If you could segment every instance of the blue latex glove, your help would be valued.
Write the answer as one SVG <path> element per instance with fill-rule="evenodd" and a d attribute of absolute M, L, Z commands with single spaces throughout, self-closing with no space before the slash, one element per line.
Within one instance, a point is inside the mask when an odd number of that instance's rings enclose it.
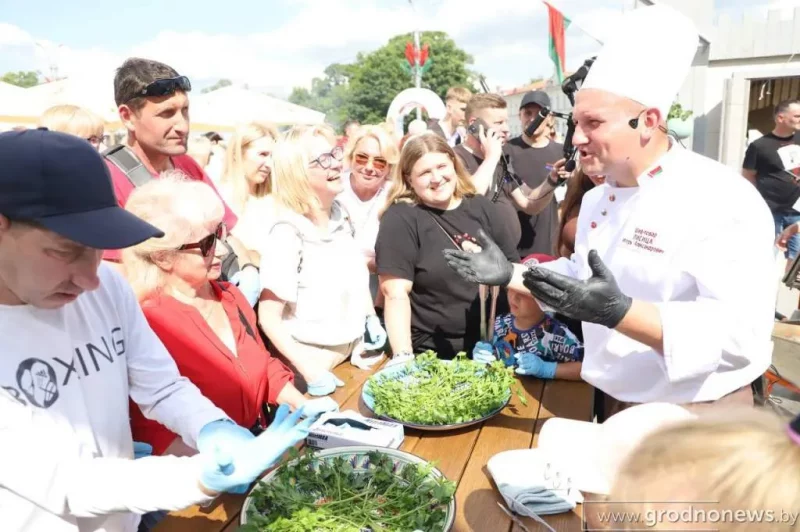
<path fill-rule="evenodd" d="M 200 481 L 207 489 L 216 492 L 227 492 L 244 486 L 248 486 L 279 459 L 285 451 L 305 438 L 308 434 L 310 425 L 316 420 L 313 416 L 299 422 L 304 413 L 302 407 L 290 415 L 288 405 L 284 404 L 279 407 L 271 425 L 262 434 L 247 441 L 236 447 L 227 449 L 216 447 L 200 454 L 203 465 Z"/>
<path fill-rule="evenodd" d="M 307 390 L 310 395 L 315 396 L 324 396 L 333 393 L 337 387 L 344 386 L 344 382 L 339 379 L 329 371 L 326 371 L 322 376 L 314 381 L 307 384 Z"/>
<path fill-rule="evenodd" d="M 472 354 L 472 359 L 476 362 L 488 364 L 498 359 L 494 354 L 494 348 L 492 344 L 487 342 L 478 342 L 473 349 Z"/>
<path fill-rule="evenodd" d="M 149 444 L 142 442 L 133 441 L 134 453 L 134 459 L 137 459 L 152 455 L 153 447 Z"/>
<path fill-rule="evenodd" d="M 369 315 L 366 320 L 366 333 L 365 344 L 364 346 L 366 350 L 374 350 L 382 348 L 385 344 L 387 339 L 387 334 L 379 319 L 376 315 Z"/>
<path fill-rule="evenodd" d="M 258 271 L 255 267 L 249 266 L 237 272 L 230 278 L 230 282 L 239 288 L 239 289 L 248 301 L 251 306 L 255 306 L 259 299 L 262 290 L 261 288 L 260 275 Z"/>
<path fill-rule="evenodd" d="M 532 353 L 525 352 L 515 354 L 518 362 L 517 374 L 522 375 L 532 376 L 543 379 L 553 379 L 555 376 L 557 362 L 546 362 L 537 355 Z"/>
<path fill-rule="evenodd" d="M 327 412 L 338 411 L 339 407 L 338 403 L 330 397 L 322 397 L 314 399 L 310 399 L 303 404 L 303 409 L 305 417 L 317 417 L 322 414 Z"/>
<path fill-rule="evenodd" d="M 210 452 L 216 447 L 229 452 L 233 453 L 233 448 L 237 447 L 246 442 L 256 437 L 247 429 L 238 425 L 229 419 L 212 421 L 203 426 L 197 438 L 197 448 L 199 452 Z"/>

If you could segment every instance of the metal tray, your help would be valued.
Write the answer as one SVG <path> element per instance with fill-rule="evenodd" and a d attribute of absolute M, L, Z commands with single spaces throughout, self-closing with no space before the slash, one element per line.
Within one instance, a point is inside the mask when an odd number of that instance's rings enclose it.
<path fill-rule="evenodd" d="M 413 454 L 393 449 L 368 446 L 353 446 L 322 450 L 314 453 L 315 458 L 322 460 L 328 460 L 338 457 L 345 457 L 351 462 L 356 470 L 360 469 L 367 470 L 369 466 L 367 456 L 369 452 L 377 451 L 391 457 L 397 465 L 415 464 L 428 465 L 427 461 Z M 280 468 L 276 468 L 257 483 L 248 493 L 241 510 L 239 522 L 241 526 L 247 523 L 247 512 L 252 502 L 252 493 L 260 483 L 270 483 Z M 449 532 L 453 526 L 456 514 L 455 494 L 447 507 L 445 525 L 441 532 Z M 446 478 L 440 470 L 433 468 L 430 473 L 433 477 Z M 292 461 L 287 464 L 292 464 L 297 461 Z M 397 471 L 401 471 L 398 466 Z"/>
<path fill-rule="evenodd" d="M 494 410 L 479 418 L 465 422 L 443 425 L 425 425 L 417 424 L 393 418 L 389 416 L 376 414 L 374 408 L 374 402 L 372 397 L 367 391 L 367 383 L 368 381 L 381 375 L 390 375 L 394 373 L 398 374 L 407 369 L 403 366 L 398 365 L 389 368 L 385 368 L 377 372 L 362 385 L 361 399 L 364 404 L 376 418 L 401 424 L 408 428 L 425 431 L 448 431 L 467 427 L 481 423 L 497 415 L 509 404 L 512 394 L 511 389 L 509 389 L 507 398 L 503 404 Z M 453 361 L 445 360 L 441 362 L 449 363 Z"/>

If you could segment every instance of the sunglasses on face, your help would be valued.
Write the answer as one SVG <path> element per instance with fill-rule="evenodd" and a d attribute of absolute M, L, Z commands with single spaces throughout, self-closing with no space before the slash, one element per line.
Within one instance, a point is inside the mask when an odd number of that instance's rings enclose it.
<path fill-rule="evenodd" d="M 385 170 L 388 166 L 388 162 L 385 158 L 381 157 L 374 157 L 361 153 L 356 153 L 354 156 L 354 162 L 361 166 L 367 166 L 370 161 L 372 161 L 373 168 L 377 171 L 381 172 Z"/>
<path fill-rule="evenodd" d="M 185 244 L 178 248 L 179 251 L 199 249 L 203 257 L 208 257 L 215 249 L 217 241 L 224 241 L 227 235 L 226 224 L 225 226 L 224 222 L 219 224 L 214 232 L 195 243 Z"/>
<path fill-rule="evenodd" d="M 174 78 L 158 79 L 148 85 L 143 89 L 137 93 L 134 97 L 160 97 L 173 94 L 176 90 L 180 90 L 184 92 L 189 92 L 191 88 L 190 80 L 185 76 L 179 76 Z"/>
<path fill-rule="evenodd" d="M 317 164 L 321 169 L 330 169 L 332 166 L 333 160 L 341 161 L 343 157 L 343 150 L 341 146 L 336 146 L 331 152 L 322 154 L 318 157 L 310 162 L 310 166 L 311 165 Z"/>

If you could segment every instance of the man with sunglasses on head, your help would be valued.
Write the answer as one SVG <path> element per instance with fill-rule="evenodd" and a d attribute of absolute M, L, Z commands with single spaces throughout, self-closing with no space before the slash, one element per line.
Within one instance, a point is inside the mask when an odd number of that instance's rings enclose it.
<path fill-rule="evenodd" d="M 3 530 L 41 532 L 136 531 L 140 514 L 157 510 L 173 510 L 210 502 L 220 491 L 242 492 L 288 449 L 306 436 L 313 417 L 299 423 L 303 408 L 288 416 L 288 405 L 281 405 L 270 428 L 258 437 L 234 423 L 179 373 L 171 356 L 149 327 L 132 290 L 115 269 L 101 261 L 103 250 L 125 248 L 164 234 L 118 206 L 107 167 L 98 152 L 79 137 L 43 130 L 0 133 L 0 408 L 0 522 Z M 147 417 L 163 424 L 200 452 L 192 457 L 146 457 L 135 460 L 129 418 L 129 397 Z"/>
<path fill-rule="evenodd" d="M 131 57 L 118 68 L 114 80 L 114 93 L 120 119 L 128 133 L 126 144 L 111 149 L 105 153 L 119 203 L 123 208 L 129 195 L 137 186 L 167 170 L 179 170 L 190 178 L 205 182 L 216 191 L 214 184 L 201 167 L 186 153 L 189 134 L 189 93 L 191 86 L 189 79 L 161 62 Z M 237 286 L 254 306 L 261 291 L 258 271 L 249 252 L 235 237 L 236 216 L 220 196 L 225 208 L 225 223 L 231 233 L 226 241 L 238 261 L 238 269 L 229 280 Z M 116 251 L 107 251 L 103 259 L 118 262 L 120 254 Z M 224 268 L 223 273 L 230 273 L 230 268 Z"/>

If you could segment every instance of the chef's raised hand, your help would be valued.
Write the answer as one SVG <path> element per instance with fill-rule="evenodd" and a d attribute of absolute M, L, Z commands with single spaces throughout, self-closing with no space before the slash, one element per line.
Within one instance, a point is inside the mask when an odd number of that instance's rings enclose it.
<path fill-rule="evenodd" d="M 616 327 L 631 307 L 632 299 L 621 292 L 611 272 L 602 261 L 595 250 L 590 250 L 588 257 L 588 262 L 592 272 L 592 277 L 585 281 L 577 280 L 540 267 L 534 266 L 523 274 L 523 282 L 535 298 L 556 311 L 576 320 L 600 324 L 612 329 Z"/>
<path fill-rule="evenodd" d="M 506 286 L 511 280 L 513 273 L 513 266 L 506 258 L 503 252 L 483 230 L 479 228 L 476 238 L 482 250 L 476 253 L 461 250 L 449 249 L 442 250 L 448 265 L 464 279 L 474 283 L 496 286 Z"/>

